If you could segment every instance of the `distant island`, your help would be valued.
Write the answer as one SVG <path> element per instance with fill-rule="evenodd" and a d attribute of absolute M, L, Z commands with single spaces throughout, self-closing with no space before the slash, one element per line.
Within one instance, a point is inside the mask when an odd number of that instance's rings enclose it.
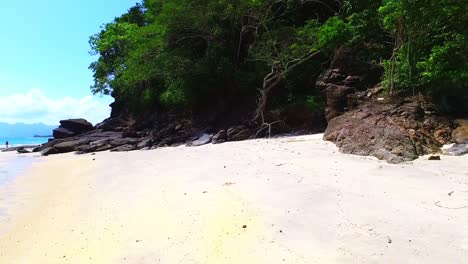
<path fill-rule="evenodd" d="M 0 138 L 27 138 L 36 137 L 34 138 L 43 137 L 50 137 L 45 135 L 50 135 L 55 127 L 51 126 L 40 123 L 36 124 L 32 124 L 16 123 L 17 124 L 1 123 L 0 121 Z"/>
<path fill-rule="evenodd" d="M 51 138 L 54 136 L 50 135 L 35 135 L 32 137 L 37 138 Z"/>

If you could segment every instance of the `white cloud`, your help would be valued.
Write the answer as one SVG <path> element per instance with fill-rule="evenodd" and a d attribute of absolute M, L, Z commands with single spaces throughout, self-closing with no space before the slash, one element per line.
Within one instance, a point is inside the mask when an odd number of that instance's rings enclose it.
<path fill-rule="evenodd" d="M 0 97 L 0 122 L 15 123 L 44 123 L 50 125 L 57 125 L 61 119 L 76 118 L 84 118 L 95 124 L 109 117 L 110 111 L 109 102 L 90 95 L 82 98 L 65 97 L 58 99 L 53 99 L 48 97 L 40 89 L 33 89 L 23 94 L 19 93 Z"/>

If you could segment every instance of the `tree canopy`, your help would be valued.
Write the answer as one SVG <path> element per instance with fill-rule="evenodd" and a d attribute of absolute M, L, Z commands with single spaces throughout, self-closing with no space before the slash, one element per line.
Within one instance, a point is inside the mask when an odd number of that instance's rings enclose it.
<path fill-rule="evenodd" d="M 171 109 L 194 111 L 210 106 L 229 107 L 257 104 L 257 120 L 268 103 L 279 108 L 289 104 L 304 104 L 314 108 L 321 108 L 320 91 L 314 88 L 314 79 L 324 70 L 338 48 L 346 46 L 359 51 L 363 59 L 385 65 L 385 76 L 382 83 L 391 93 L 411 94 L 417 91 L 429 94 L 452 93 L 466 93 L 468 88 L 467 5 L 461 0 L 426 1 L 422 0 L 336 0 L 332 1 L 284 0 L 145 0 L 103 27 L 101 31 L 90 38 L 92 53 L 100 56 L 90 67 L 94 74 L 93 93 L 113 94 L 116 99 L 127 102 L 132 111 Z M 271 88 L 282 86 L 281 92 L 270 95 Z"/>

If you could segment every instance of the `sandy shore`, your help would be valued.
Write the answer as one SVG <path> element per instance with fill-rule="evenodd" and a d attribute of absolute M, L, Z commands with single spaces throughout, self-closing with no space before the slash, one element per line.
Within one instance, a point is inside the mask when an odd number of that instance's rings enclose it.
<path fill-rule="evenodd" d="M 321 135 L 266 140 L 248 141 L 190 148 L 182 147 L 124 153 L 103 153 L 81 156 L 71 154 L 41 158 L 25 173 L 11 182 L 0 186 L 0 209 L 5 213 L 0 219 L 0 264 L 104 263 L 231 264 L 314 263 L 468 263 L 468 157 L 442 157 L 442 161 L 429 161 L 425 158 L 404 165 L 390 165 L 372 158 L 341 155 L 331 143 L 321 141 Z"/>

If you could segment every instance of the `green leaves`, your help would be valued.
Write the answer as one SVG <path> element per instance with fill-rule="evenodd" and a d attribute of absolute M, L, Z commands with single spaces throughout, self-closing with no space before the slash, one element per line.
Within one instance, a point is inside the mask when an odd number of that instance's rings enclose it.
<path fill-rule="evenodd" d="M 336 16 L 330 18 L 320 27 L 319 36 L 318 47 L 325 50 L 329 51 L 329 52 L 334 50 L 345 43 L 349 40 L 349 31 L 348 24 L 340 18 Z"/>
<path fill-rule="evenodd" d="M 467 67 L 468 61 L 466 40 L 468 19 L 467 14 L 467 5 L 463 1 L 453 0 L 428 1 L 420 0 L 384 0 L 379 10 L 383 27 L 392 34 L 395 43 L 394 50 L 393 63 L 387 62 L 387 75 L 386 83 L 394 83 L 401 91 L 417 88 L 423 89 L 428 93 L 437 91 L 461 89 L 467 85 Z M 395 74 L 389 74 L 393 67 Z"/>
<path fill-rule="evenodd" d="M 458 34 L 454 36 L 453 40 L 446 41 L 443 45 L 434 46 L 427 58 L 417 63 L 417 67 L 420 73 L 422 83 L 427 85 L 436 84 L 435 90 L 447 87 L 454 89 L 466 88 L 468 83 L 468 41 L 465 36 Z"/>
<path fill-rule="evenodd" d="M 209 104 L 223 104 L 227 98 L 243 97 L 252 99 L 263 84 L 263 78 L 274 69 L 279 72 L 289 95 L 271 101 L 286 102 L 290 98 L 316 105 L 315 101 L 305 100 L 318 95 L 311 84 L 320 72 L 323 62 L 328 61 L 339 47 L 346 46 L 356 51 L 360 59 L 384 63 L 386 70 L 384 84 L 404 92 L 418 88 L 423 92 L 467 89 L 467 42 L 468 6 L 460 0 L 350 0 L 329 2 L 292 0 L 145 0 L 102 28 L 101 32 L 90 38 L 91 54 L 100 56 L 89 67 L 94 73 L 94 84 L 91 88 L 94 93 L 111 94 L 121 100 L 133 103 L 136 109 L 145 105 L 192 108 Z M 311 60 L 310 54 L 320 54 Z"/>

